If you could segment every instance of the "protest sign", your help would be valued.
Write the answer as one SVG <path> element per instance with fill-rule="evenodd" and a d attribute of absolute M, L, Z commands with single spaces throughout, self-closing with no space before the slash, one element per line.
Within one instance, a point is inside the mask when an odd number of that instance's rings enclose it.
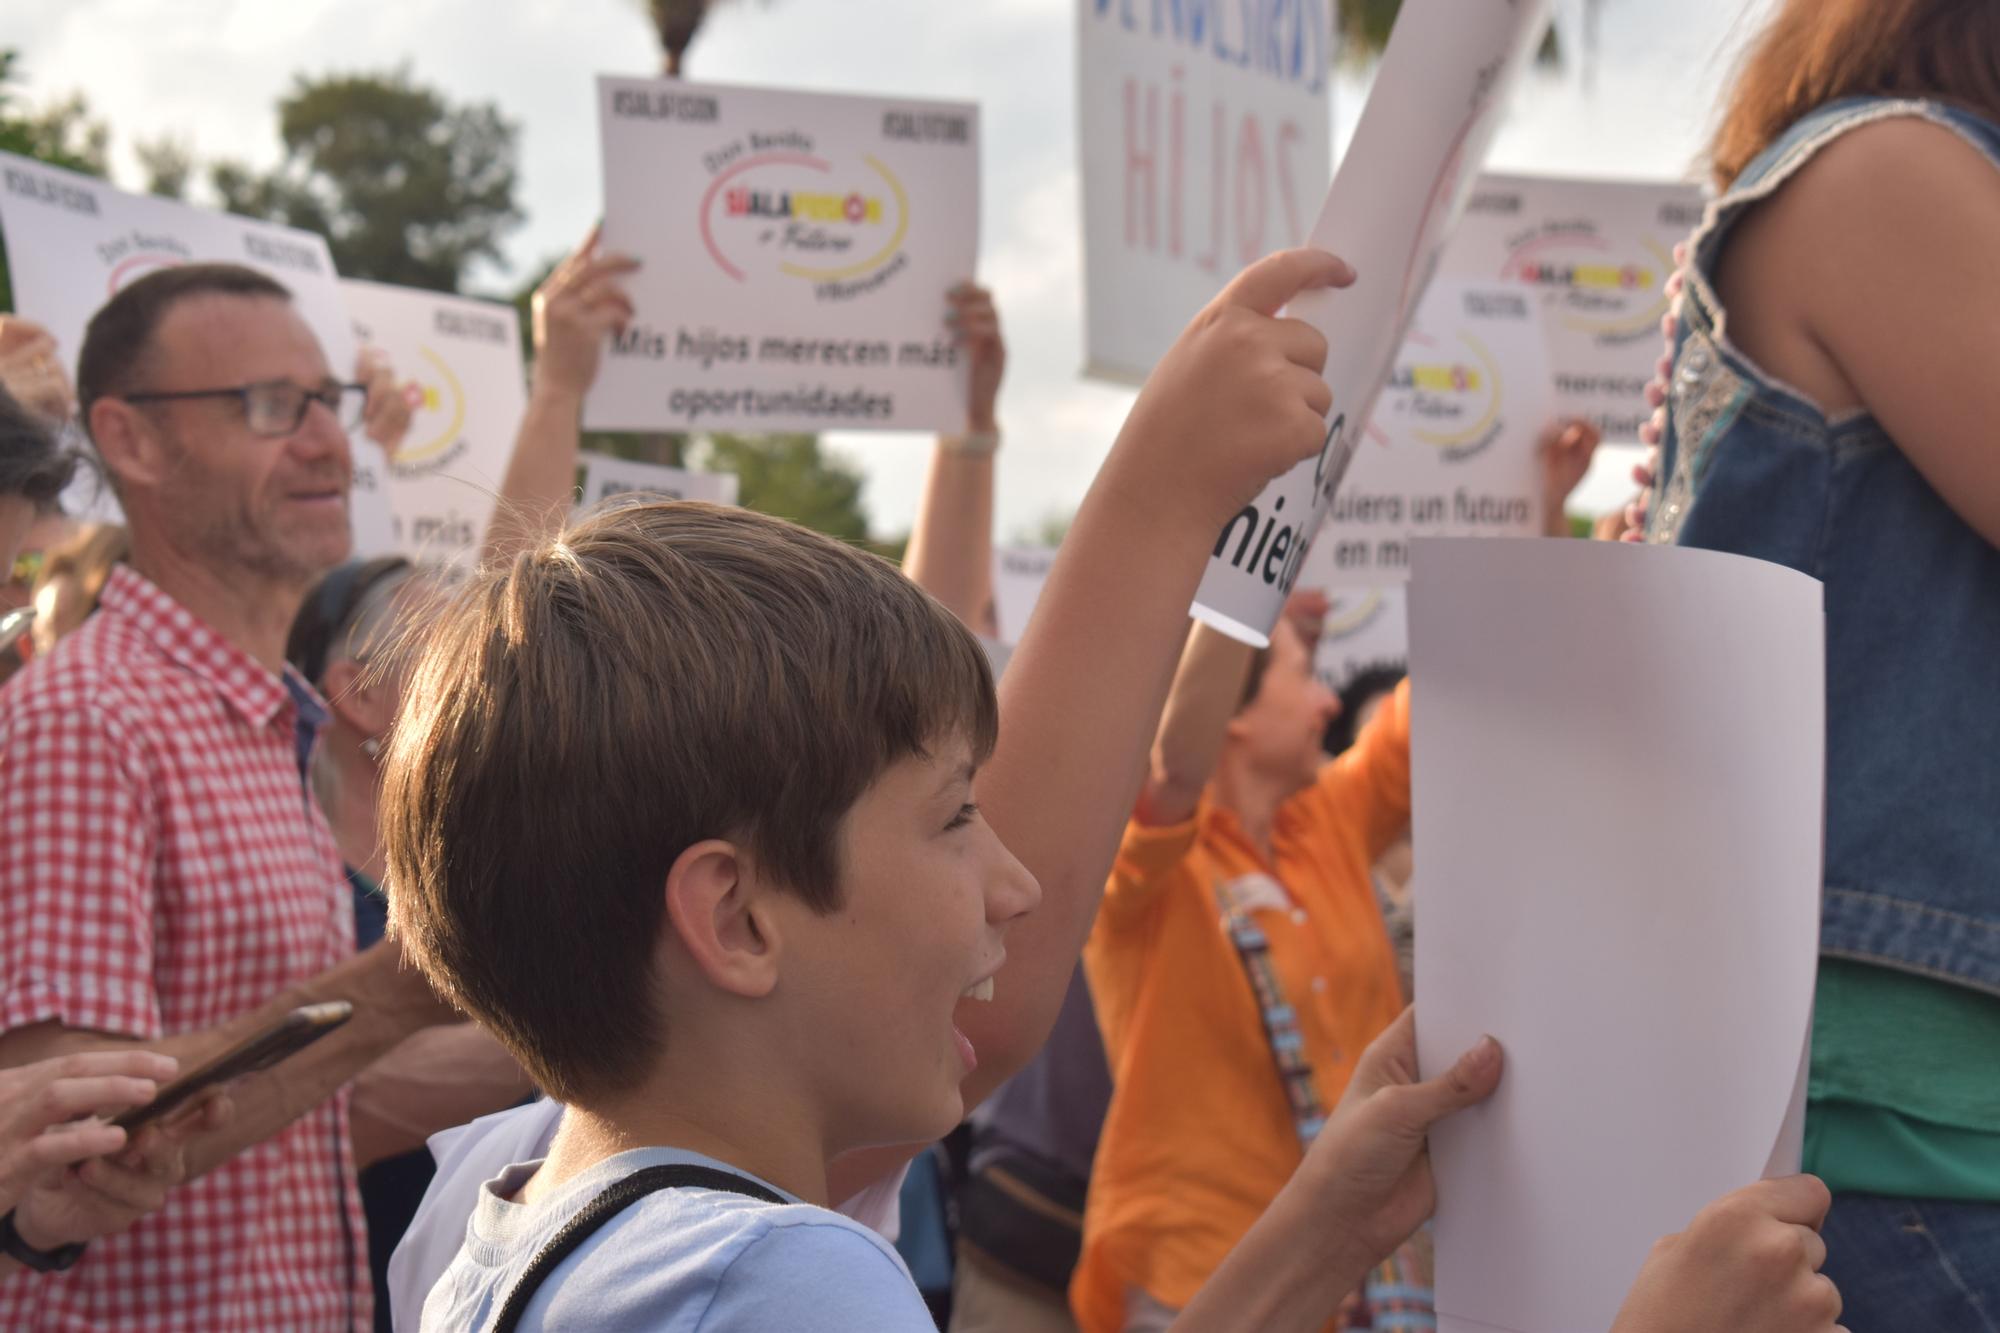
<path fill-rule="evenodd" d="M 1182 328 L 1236 271 L 1269 251 L 1299 244 L 1327 187 L 1330 169 L 1332 0 L 1303 0 L 1279 6 L 1132 5 L 1128 0 L 1077 0 L 1080 177 L 1083 217 L 1086 373 L 1122 382 L 1140 384 Z"/>
<path fill-rule="evenodd" d="M 1407 605 L 1405 587 L 1401 584 L 1369 588 L 1330 588 L 1314 581 L 1311 559 L 1300 580 L 1301 586 L 1320 587 L 1329 592 L 1331 604 L 1314 655 L 1314 670 L 1319 679 L 1337 694 L 1362 672 L 1377 667 L 1403 667 L 1408 657 Z"/>
<path fill-rule="evenodd" d="M 1019 643 L 1053 566 L 1057 551 L 1051 547 L 1021 545 L 995 548 L 993 559 L 993 580 L 995 619 L 999 640 L 1010 645 Z"/>
<path fill-rule="evenodd" d="M 604 245 L 639 256 L 644 268 L 624 281 L 637 317 L 612 343 L 584 411 L 591 428 L 703 430 L 958 429 L 964 421 L 964 367 L 945 320 L 947 290 L 974 277 L 979 209 L 979 113 L 974 105 L 602 77 L 598 85 L 605 182 Z"/>
<path fill-rule="evenodd" d="M 1535 536 L 1542 531 L 1543 511 L 1537 454 L 1542 434 L 1555 417 L 1539 302 L 1518 287 L 1462 284 L 1438 280 L 1422 301 L 1319 537 L 1307 557 L 1304 579 L 1315 586 L 1374 585 L 1407 577 L 1410 542 L 1418 536 Z"/>
<path fill-rule="evenodd" d="M 1415 548 L 1410 593 L 1411 670 L 1422 699 L 1412 710 L 1413 843 L 1421 849 L 1421 922 L 1415 959 L 1419 1065 L 1427 1075 L 1444 1070 L 1484 1033 L 1503 1045 L 1506 1071 L 1489 1102 L 1436 1124 L 1429 1139 L 1437 1185 L 1435 1307 L 1441 1333 L 1607 1330 L 1656 1238 L 1681 1231 L 1704 1205 L 1757 1179 L 1799 1170 L 1820 920 L 1826 733 L 1824 589 L 1813 578 L 1773 563 L 1712 551 L 1605 542 L 1421 540 Z"/>
<path fill-rule="evenodd" d="M 636 492 L 673 500 L 696 500 L 725 505 L 737 504 L 739 480 L 734 473 L 703 473 L 587 452 L 583 457 L 586 473 L 581 507 L 588 507 L 616 495 Z"/>
<path fill-rule="evenodd" d="M 47 327 L 72 378 L 87 322 L 109 297 L 134 280 L 160 268 L 195 262 L 232 262 L 265 272 L 292 292 L 294 306 L 317 337 L 332 375 L 346 381 L 354 374 L 356 346 L 325 239 L 313 233 L 189 206 L 166 198 L 128 194 L 100 180 L 0 152 L 0 232 L 4 232 L 17 312 Z M 353 448 L 354 478 L 349 510 L 357 555 L 381 554 L 395 549 L 382 450 L 357 432 Z M 117 518 L 114 501 L 104 491 L 92 517 Z"/>
<path fill-rule="evenodd" d="M 1346 257 L 1359 276 L 1349 289 L 1306 291 L 1291 303 L 1290 314 L 1316 325 L 1329 339 L 1324 376 L 1334 396 L 1322 451 L 1271 483 L 1219 533 L 1197 596 L 1194 615 L 1227 633 L 1261 645 L 1278 616 L 1356 445 L 1409 321 L 1487 147 L 1502 103 L 1546 24 L 1549 0 L 1405 0 L 1350 148 L 1327 194 L 1309 243 Z"/>
<path fill-rule="evenodd" d="M 1672 246 L 1688 238 L 1702 217 L 1705 197 L 1696 185 L 1670 182 L 1626 182 L 1487 174 L 1477 182 L 1458 228 L 1439 262 L 1439 277 L 1518 283 L 1534 290 L 1542 301 L 1559 413 L 1592 421 L 1608 440 L 1634 440 L 1651 411 L 1643 395 L 1662 350 L 1660 320 L 1669 307 L 1662 286 L 1673 269 Z"/>
<path fill-rule="evenodd" d="M 398 550 L 425 564 L 462 565 L 476 561 L 526 404 L 526 387 L 517 313 L 511 306 L 357 280 L 344 280 L 340 286 L 359 342 L 384 350 L 402 380 L 413 382 L 411 426 L 387 467 L 391 513 Z"/>

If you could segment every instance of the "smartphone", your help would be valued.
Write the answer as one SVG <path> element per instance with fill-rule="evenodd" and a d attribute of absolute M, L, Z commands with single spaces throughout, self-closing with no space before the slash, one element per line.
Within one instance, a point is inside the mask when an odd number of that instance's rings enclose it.
<path fill-rule="evenodd" d="M 343 1000 L 298 1007 L 274 1024 L 197 1069 L 167 1084 L 150 1103 L 124 1113 L 110 1122 L 132 1134 L 140 1128 L 173 1113 L 211 1089 L 274 1066 L 345 1024 L 353 1014 L 353 1005 Z"/>
<path fill-rule="evenodd" d="M 12 648 L 16 642 L 27 634 L 36 620 L 35 607 L 29 606 L 15 609 L 0 615 L 0 653 Z"/>

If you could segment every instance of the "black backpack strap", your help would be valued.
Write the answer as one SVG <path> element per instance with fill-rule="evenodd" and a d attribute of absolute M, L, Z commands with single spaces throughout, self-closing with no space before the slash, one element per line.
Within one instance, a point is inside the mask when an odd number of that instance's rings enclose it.
<path fill-rule="evenodd" d="M 514 1333 L 528 1305 L 551 1272 L 602 1227 L 641 1198 L 667 1188 L 700 1188 L 739 1194 L 777 1205 L 787 1202 L 780 1194 L 735 1173 L 692 1164 L 670 1164 L 642 1168 L 609 1186 L 567 1222 L 538 1253 L 510 1291 L 488 1333 Z"/>

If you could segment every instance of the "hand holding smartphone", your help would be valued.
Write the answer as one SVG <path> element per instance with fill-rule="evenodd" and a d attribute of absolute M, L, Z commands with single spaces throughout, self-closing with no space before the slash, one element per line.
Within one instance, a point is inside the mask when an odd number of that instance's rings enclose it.
<path fill-rule="evenodd" d="M 0 653 L 10 649 L 31 630 L 37 617 L 36 608 L 29 606 L 15 609 L 0 615 Z"/>

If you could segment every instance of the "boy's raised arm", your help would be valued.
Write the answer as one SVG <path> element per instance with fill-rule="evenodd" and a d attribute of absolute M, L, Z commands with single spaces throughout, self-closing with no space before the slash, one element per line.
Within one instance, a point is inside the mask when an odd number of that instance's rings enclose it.
<path fill-rule="evenodd" d="M 1268 480 L 1322 448 L 1330 393 L 1321 377 L 1327 344 L 1314 327 L 1276 313 L 1302 289 L 1350 284 L 1353 270 L 1329 253 L 1300 249 L 1272 255 L 1245 270 L 1193 321 L 1154 370 L 1079 511 L 1001 690 L 1001 730 L 997 751 L 978 778 L 977 795 L 988 820 L 1043 887 L 1041 907 L 1012 927 L 993 1003 L 961 1006 L 960 1021 L 982 1059 L 965 1091 L 968 1107 L 1025 1062 L 1045 1039 L 1094 916 L 1118 840 L 1146 769 L 1149 746 L 1174 672 L 1193 597 L 1217 533 Z"/>

